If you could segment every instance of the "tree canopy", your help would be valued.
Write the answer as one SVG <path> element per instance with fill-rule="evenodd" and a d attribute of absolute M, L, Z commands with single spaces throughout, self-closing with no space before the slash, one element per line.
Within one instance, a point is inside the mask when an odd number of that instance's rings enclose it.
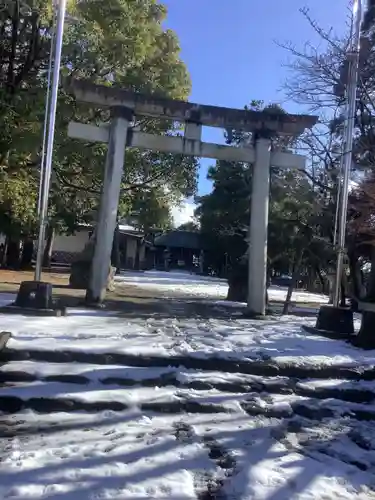
<path fill-rule="evenodd" d="M 97 208 L 104 168 L 106 145 L 72 140 L 67 137 L 67 126 L 70 120 L 94 123 L 109 121 L 108 110 L 76 102 L 65 89 L 63 83 L 66 78 L 84 78 L 93 82 L 185 100 L 190 93 L 191 83 L 186 67 L 181 60 L 178 39 L 173 31 L 164 29 L 162 23 L 166 15 L 166 8 L 157 0 L 99 0 L 94 2 L 73 0 L 68 3 L 71 22 L 66 22 L 61 72 L 63 77 L 58 104 L 49 215 L 49 223 L 61 231 L 74 231 L 78 224 L 91 221 Z M 7 3 L 0 13 L 0 123 L 3 132 L 0 141 L 0 229 L 13 238 L 33 236 L 36 228 L 36 208 L 41 159 L 41 149 L 49 62 L 53 32 L 53 13 L 49 3 L 41 0 L 25 0 L 20 9 L 18 1 Z M 195 159 L 132 149 L 127 152 L 122 187 L 119 218 L 136 212 L 145 225 L 151 225 L 149 214 L 154 211 L 153 225 L 168 226 L 170 203 L 195 193 L 197 181 L 197 163 Z M 142 130 L 158 134 L 176 132 L 176 125 L 165 121 L 141 120 L 136 125 Z"/>

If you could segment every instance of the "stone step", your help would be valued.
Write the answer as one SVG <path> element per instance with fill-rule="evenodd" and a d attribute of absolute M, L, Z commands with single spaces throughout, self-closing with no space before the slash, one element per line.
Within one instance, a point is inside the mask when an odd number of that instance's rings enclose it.
<path fill-rule="evenodd" d="M 11 396 L 0 396 L 0 411 L 6 414 L 15 414 L 25 410 L 31 410 L 37 413 L 76 412 L 84 411 L 87 412 L 97 412 L 108 411 L 119 412 L 134 408 L 134 407 L 122 402 L 116 401 L 94 401 L 88 402 L 81 401 L 71 398 L 39 398 L 37 397 L 24 400 L 20 398 Z M 192 401 L 154 401 L 156 402 L 142 403 L 137 408 L 142 411 L 172 414 L 189 413 L 207 414 L 226 413 L 231 412 L 222 406 L 211 404 L 202 404 Z"/>
<path fill-rule="evenodd" d="M 96 412 L 108 410 L 119 411 L 135 408 L 146 411 L 151 411 L 171 413 L 179 413 L 185 411 L 196 413 L 213 413 L 234 411 L 238 409 L 237 399 L 244 399 L 245 395 L 220 394 L 207 392 L 203 397 L 190 396 L 189 390 L 180 390 L 172 386 L 163 388 L 155 387 L 133 387 L 123 388 L 116 386 L 103 387 L 94 383 L 83 387 L 80 385 L 55 382 L 35 382 L 31 383 L 17 383 L 0 389 L 0 411 L 6 413 L 16 413 L 28 408 L 37 412 L 44 413 L 63 411 L 83 411 Z"/>
<path fill-rule="evenodd" d="M 40 381 L 87 385 L 91 383 L 107 385 L 117 385 L 123 387 L 170 387 L 192 389 L 199 391 L 216 390 L 231 393 L 250 393 L 293 394 L 319 399 L 336 399 L 344 401 L 362 403 L 369 403 L 375 400 L 375 385 L 371 382 L 355 382 L 348 380 L 307 381 L 302 383 L 297 379 L 290 379 L 283 377 L 265 377 L 217 372 L 200 372 L 196 370 L 185 370 L 181 368 L 165 367 L 137 367 L 113 365 L 98 365 L 74 363 L 43 363 L 31 361 L 14 361 L 5 364 L 0 369 L 0 384 L 10 384 L 16 382 L 31 382 Z"/>
<path fill-rule="evenodd" d="M 269 418 L 276 418 L 283 419 L 297 416 L 307 420 L 317 421 L 324 421 L 332 419 L 346 418 L 364 422 L 375 421 L 375 405 L 368 405 L 360 403 L 345 402 L 341 400 L 334 399 L 319 401 L 309 398 L 296 396 L 295 400 L 291 400 L 284 402 L 283 400 L 266 402 L 260 398 L 254 397 L 240 403 L 241 408 L 250 416 L 263 416 Z"/>
<path fill-rule="evenodd" d="M 141 411 L 171 414 L 203 414 L 230 413 L 237 414 L 238 412 L 228 406 L 211 402 L 202 402 L 198 400 L 162 400 L 138 403 L 136 407 L 124 401 L 112 400 L 86 401 L 73 397 L 37 397 L 23 398 L 11 395 L 7 396 L 0 395 L 0 411 L 4 414 L 17 414 L 25 410 L 31 410 L 37 413 L 74 412 L 97 412 L 108 411 L 119 412 L 136 408 Z M 317 408 L 310 402 L 296 402 L 291 404 L 288 410 L 276 407 L 264 407 L 255 405 L 251 402 L 243 401 L 239 405 L 249 416 L 279 419 L 285 420 L 297 417 L 316 422 L 332 419 L 343 418 L 367 422 L 375 422 L 375 408 L 354 408 L 349 406 L 338 409 L 328 405 L 322 405 Z"/>
<path fill-rule="evenodd" d="M 172 385 L 161 387 L 122 387 L 110 385 L 104 390 L 100 384 L 93 383 L 83 386 L 79 384 L 65 384 L 57 382 L 34 382 L 22 384 L 18 383 L 0 389 L 0 411 L 7 413 L 17 413 L 27 408 L 42 413 L 62 411 L 70 412 L 81 411 L 96 412 L 108 410 L 119 411 L 135 408 L 145 411 L 153 411 L 161 413 L 212 413 L 245 412 L 249 415 L 283 419 L 297 416 L 316 421 L 339 418 L 351 418 L 361 421 L 375 421 L 375 405 L 356 403 L 335 399 L 325 399 L 319 400 L 294 393 L 288 394 L 253 393 L 245 392 L 232 393 L 219 391 L 215 389 L 197 391 L 186 388 L 178 388 Z"/>
<path fill-rule="evenodd" d="M 280 376 L 301 379 L 311 378 L 320 379 L 375 380 L 375 368 L 363 366 L 350 368 L 338 365 L 329 366 L 323 365 L 314 367 L 310 366 L 287 364 L 280 365 L 271 360 L 245 360 L 225 359 L 212 356 L 205 358 L 184 355 L 163 357 L 159 356 L 147 356 L 119 353 L 90 353 L 81 351 L 39 350 L 24 350 L 7 348 L 0 353 L 0 364 L 13 361 L 31 360 L 58 363 L 72 363 L 72 362 L 103 365 L 118 365 L 144 367 L 183 367 L 187 369 L 195 369 L 205 371 L 219 371 L 231 373 L 238 373 L 268 377 Z"/>
<path fill-rule="evenodd" d="M 45 381 L 78 384 L 89 384 L 93 382 L 108 385 L 117 385 L 128 386 L 141 385 L 153 387 L 159 385 L 159 381 L 164 386 L 173 384 L 173 382 L 168 384 L 170 377 L 178 386 L 177 374 L 179 369 L 164 367 L 136 367 L 120 365 L 108 365 L 88 364 L 72 362 L 73 363 L 45 363 L 31 360 L 29 361 L 11 361 L 3 365 L 0 369 L 0 383 Z"/>

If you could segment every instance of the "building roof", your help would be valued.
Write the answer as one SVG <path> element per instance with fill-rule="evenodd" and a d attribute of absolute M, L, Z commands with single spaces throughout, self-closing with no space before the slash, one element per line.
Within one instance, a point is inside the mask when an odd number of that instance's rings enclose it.
<path fill-rule="evenodd" d="M 195 250 L 200 250 L 202 247 L 201 238 L 199 233 L 187 231 L 179 230 L 174 230 L 163 234 L 155 238 L 154 242 L 154 246 L 162 247 L 177 248 L 183 248 Z"/>
<path fill-rule="evenodd" d="M 134 226 L 132 225 L 126 224 L 122 224 L 120 223 L 118 227 L 120 231 L 121 232 L 132 231 L 136 232 L 140 232 L 140 230 Z"/>

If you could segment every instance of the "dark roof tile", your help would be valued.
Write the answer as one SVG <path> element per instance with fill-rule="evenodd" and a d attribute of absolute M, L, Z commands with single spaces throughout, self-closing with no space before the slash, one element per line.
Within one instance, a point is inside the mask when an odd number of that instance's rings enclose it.
<path fill-rule="evenodd" d="M 157 246 L 162 246 L 172 248 L 184 248 L 188 249 L 199 250 L 202 248 L 201 237 L 199 233 L 187 231 L 179 230 L 170 231 L 159 236 L 155 238 L 154 245 Z"/>

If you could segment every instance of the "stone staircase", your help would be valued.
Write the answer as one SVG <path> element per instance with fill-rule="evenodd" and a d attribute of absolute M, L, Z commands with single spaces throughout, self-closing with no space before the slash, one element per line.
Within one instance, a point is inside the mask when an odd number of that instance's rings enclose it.
<path fill-rule="evenodd" d="M 272 439 L 320 461 L 328 459 L 338 460 L 358 471 L 375 472 L 375 442 L 369 436 L 375 435 L 375 369 L 356 370 L 337 366 L 320 368 L 288 365 L 280 366 L 270 360 L 236 361 L 211 357 L 205 359 L 186 356 L 154 357 L 115 353 L 104 354 L 76 351 L 21 350 L 6 348 L 0 354 L 0 409 L 1 413 L 0 435 L 9 439 L 21 439 L 33 432 L 43 435 L 65 429 L 64 424 L 54 420 L 52 425 L 43 422 L 47 415 L 60 420 L 63 415 L 101 414 L 113 411 L 126 421 L 127 412 L 137 410 L 147 415 L 173 417 L 171 431 L 179 444 L 199 442 L 204 446 L 216 470 L 213 476 L 203 476 L 197 473 L 197 497 L 201 500 L 230 500 L 225 495 L 225 486 L 239 468 L 233 451 L 216 438 L 214 433 L 198 432 L 195 426 L 184 420 L 186 416 L 193 418 L 206 415 L 214 422 L 219 415 L 235 419 L 240 415 L 247 417 L 248 421 L 271 422 L 270 431 Z M 344 452 L 341 440 L 324 447 L 318 439 L 323 428 L 334 434 L 338 427 L 353 448 L 361 453 L 361 459 L 349 450 Z M 31 411 L 33 424 L 26 423 L 25 410 Z M 325 383 L 311 384 L 311 379 Z"/>
<path fill-rule="evenodd" d="M 317 368 L 290 365 L 280 366 L 271 361 L 244 361 L 240 362 L 216 358 L 198 358 L 185 356 L 151 357 L 117 353 L 96 354 L 79 351 L 29 351 L 6 349 L 0 354 L 0 411 L 11 414 L 28 408 L 38 412 L 74 411 L 121 411 L 136 407 L 144 411 L 155 411 L 163 413 L 208 413 L 244 411 L 251 415 L 270 415 L 283 418 L 297 414 L 306 418 L 321 419 L 336 415 L 349 415 L 361 420 L 375 420 L 375 369 L 361 370 L 337 366 Z M 285 399 L 286 409 L 270 400 L 269 404 L 260 406 L 254 403 L 254 397 L 266 400 L 272 396 Z M 335 383 L 312 386 L 303 382 L 311 379 L 325 381 L 335 379 Z"/>

